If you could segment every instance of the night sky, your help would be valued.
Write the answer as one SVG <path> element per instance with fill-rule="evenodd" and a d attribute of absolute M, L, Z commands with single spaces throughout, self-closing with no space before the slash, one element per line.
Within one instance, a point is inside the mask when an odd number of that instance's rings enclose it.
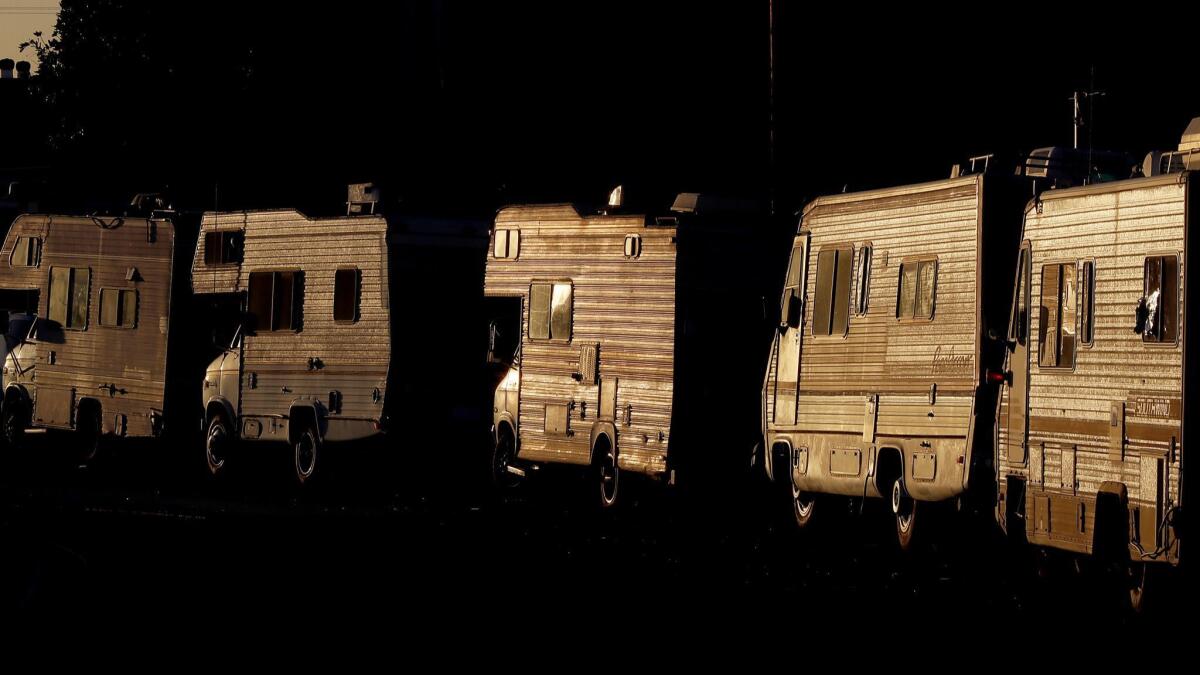
<path fill-rule="evenodd" d="M 714 191 L 765 198 L 775 182 L 780 211 L 793 211 L 818 194 L 944 177 L 954 163 L 985 152 L 1012 155 L 1045 145 L 1071 143 L 1071 91 L 1093 88 L 1107 92 L 1094 107 L 1090 139 L 1094 146 L 1132 152 L 1174 148 L 1187 121 L 1200 113 L 1193 64 L 1168 36 L 1097 16 L 1017 15 L 982 6 L 949 14 L 829 8 L 776 0 L 776 171 L 768 163 L 768 2 L 696 3 L 466 3 L 430 0 L 389 3 L 342 2 L 325 6 L 217 2 L 122 3 L 122 29 L 135 25 L 145 34 L 110 57 L 89 59 L 87 100 L 112 111 L 88 131 L 89 152 L 52 155 L 45 162 L 85 177 L 100 173 L 111 192 L 172 188 L 201 208 L 211 208 L 215 185 L 222 185 L 226 208 L 298 204 L 309 199 L 340 202 L 345 181 L 380 180 L 394 195 L 427 208 L 489 212 L 501 203 L 526 201 L 597 201 L 619 182 L 632 202 L 659 207 L 676 191 Z M 31 162 L 0 149 L 0 166 L 26 166 Z"/>

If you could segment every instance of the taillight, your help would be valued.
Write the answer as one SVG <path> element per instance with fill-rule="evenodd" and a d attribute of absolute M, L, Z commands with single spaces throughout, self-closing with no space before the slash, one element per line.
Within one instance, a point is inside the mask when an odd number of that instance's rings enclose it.
<path fill-rule="evenodd" d="M 995 371 L 988 369 L 985 375 L 987 382 L 998 385 L 1011 382 L 1011 372 L 1007 371 Z"/>

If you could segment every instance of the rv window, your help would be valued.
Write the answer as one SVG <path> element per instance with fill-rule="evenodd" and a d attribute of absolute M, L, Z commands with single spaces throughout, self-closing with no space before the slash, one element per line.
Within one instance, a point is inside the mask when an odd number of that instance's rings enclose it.
<path fill-rule="evenodd" d="M 205 265 L 238 264 L 242 262 L 242 254 L 244 246 L 244 233 L 240 231 L 218 231 L 205 233 Z"/>
<path fill-rule="evenodd" d="M 1054 368 L 1074 368 L 1076 348 L 1076 265 L 1072 263 L 1043 265 L 1039 330 L 1039 366 Z"/>
<path fill-rule="evenodd" d="M 1144 261 L 1144 295 L 1148 314 L 1143 335 L 1143 341 L 1151 343 L 1176 343 L 1178 328 L 1178 258 L 1173 255 L 1147 257 Z"/>
<path fill-rule="evenodd" d="M 1081 344 L 1090 346 L 1094 341 L 1094 303 L 1095 291 L 1094 262 L 1087 261 L 1082 264 L 1080 272 L 1081 276 L 1080 283 L 1080 340 Z"/>
<path fill-rule="evenodd" d="M 337 269 L 335 273 L 334 304 L 334 321 L 342 323 L 352 323 L 357 321 L 359 317 L 361 274 L 357 268 Z"/>
<path fill-rule="evenodd" d="M 99 321 L 101 326 L 124 328 L 136 328 L 136 321 L 138 304 L 137 291 L 133 289 L 117 289 L 103 288 L 100 292 L 100 316 Z"/>
<path fill-rule="evenodd" d="M 1025 345 L 1028 335 L 1029 313 L 1029 284 L 1030 270 L 1029 249 L 1024 247 L 1019 251 L 1017 284 L 1013 306 L 1013 313 L 1010 319 L 1008 339 L 1021 345 Z"/>
<path fill-rule="evenodd" d="M 248 310 L 252 317 L 252 324 L 257 332 L 282 331 L 300 331 L 302 323 L 303 291 L 303 273 L 298 271 L 282 271 L 278 272 L 254 272 L 249 275 L 248 302 Z"/>
<path fill-rule="evenodd" d="M 801 278 L 805 250 L 803 244 L 794 246 L 789 262 L 783 295 L 781 301 L 781 324 L 795 328 L 799 328 L 801 323 L 801 299 L 803 295 L 800 287 L 803 282 Z"/>
<path fill-rule="evenodd" d="M 934 311 L 936 289 L 937 259 L 901 262 L 899 278 L 896 316 L 900 319 L 913 319 L 932 320 Z"/>
<path fill-rule="evenodd" d="M 495 229 L 494 244 L 493 254 L 495 258 L 504 259 L 513 259 L 517 258 L 519 252 L 520 230 L 516 229 Z"/>
<path fill-rule="evenodd" d="M 535 283 L 531 285 L 530 302 L 529 336 L 534 339 L 547 339 L 568 341 L 571 337 L 573 304 L 573 291 L 571 283 Z"/>
<path fill-rule="evenodd" d="M 642 246 L 641 236 L 637 234 L 630 234 L 625 236 L 624 251 L 625 258 L 636 258 L 640 257 Z"/>
<path fill-rule="evenodd" d="M 856 316 L 862 316 L 867 314 L 868 309 L 870 273 L 872 254 L 872 246 L 865 245 L 860 248 L 856 259 L 853 301 L 853 311 Z"/>
<path fill-rule="evenodd" d="M 87 325 L 89 295 L 90 291 L 90 268 L 51 267 L 50 276 L 49 303 L 48 318 L 65 328 L 78 329 L 86 329 Z"/>
<path fill-rule="evenodd" d="M 41 239 L 34 237 L 18 237 L 14 247 L 10 262 L 13 267 L 36 267 L 40 264 L 41 244 Z"/>
<path fill-rule="evenodd" d="M 846 247 L 821 250 L 818 254 L 817 269 L 817 285 L 814 297 L 813 335 L 846 335 L 848 326 L 852 248 Z"/>

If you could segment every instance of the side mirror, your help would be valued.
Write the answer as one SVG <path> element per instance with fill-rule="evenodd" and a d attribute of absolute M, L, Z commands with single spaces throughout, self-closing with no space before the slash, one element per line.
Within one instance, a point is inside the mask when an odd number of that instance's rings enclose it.
<path fill-rule="evenodd" d="M 501 363 L 502 359 L 497 358 L 497 345 L 500 335 L 496 320 L 494 320 L 489 323 L 488 330 L 488 339 L 487 362 L 492 364 Z"/>

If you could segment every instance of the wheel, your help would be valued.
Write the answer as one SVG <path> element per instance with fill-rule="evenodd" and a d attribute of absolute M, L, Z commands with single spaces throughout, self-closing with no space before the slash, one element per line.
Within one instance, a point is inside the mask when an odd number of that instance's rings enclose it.
<path fill-rule="evenodd" d="M 19 401 L 13 400 L 4 404 L 3 411 L 0 415 L 0 438 L 7 447 L 12 448 L 18 447 L 23 439 L 26 425 L 23 407 Z"/>
<path fill-rule="evenodd" d="M 501 431 L 497 435 L 493 445 L 491 468 L 492 485 L 499 490 L 506 490 L 515 487 L 520 477 L 508 470 L 515 459 L 515 444 L 512 434 L 507 431 Z"/>
<path fill-rule="evenodd" d="M 78 413 L 76 428 L 76 434 L 78 441 L 78 449 L 80 462 L 85 465 L 94 464 L 101 454 L 103 442 L 103 435 L 101 413 L 93 407 L 89 407 Z"/>
<path fill-rule="evenodd" d="M 302 487 L 312 481 L 317 468 L 320 444 L 315 431 L 311 426 L 306 426 L 297 437 L 293 444 L 294 468 L 297 481 Z"/>
<path fill-rule="evenodd" d="M 918 502 L 910 497 L 904 486 L 902 478 L 897 478 L 893 485 L 891 501 L 895 522 L 897 538 L 897 543 L 901 551 L 909 552 L 913 549 L 917 522 Z"/>
<path fill-rule="evenodd" d="M 207 467 L 211 475 L 215 477 L 221 475 L 225 467 L 228 451 L 233 441 L 226 421 L 223 415 L 218 414 L 213 417 L 209 424 L 206 436 L 205 449 Z"/>
<path fill-rule="evenodd" d="M 600 506 L 606 510 L 616 505 L 619 493 L 620 473 L 616 450 L 606 441 L 602 441 L 602 445 L 598 447 L 594 460 L 597 474 L 600 500 Z"/>
<path fill-rule="evenodd" d="M 791 489 L 792 495 L 792 508 L 797 528 L 803 529 L 811 527 L 816 499 L 814 494 L 802 491 L 793 484 Z"/>

